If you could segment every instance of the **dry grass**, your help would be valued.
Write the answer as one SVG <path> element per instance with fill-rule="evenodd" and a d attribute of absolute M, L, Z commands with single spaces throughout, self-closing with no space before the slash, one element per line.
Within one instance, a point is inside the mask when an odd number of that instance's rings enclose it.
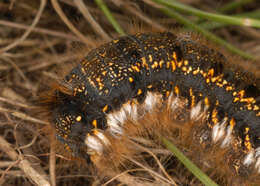
<path fill-rule="evenodd" d="M 185 174 L 181 165 L 177 165 L 178 169 L 171 175 L 165 170 L 165 166 L 172 163 L 171 156 L 168 151 L 162 148 L 156 148 L 152 141 L 141 139 L 138 144 L 146 156 L 152 157 L 147 164 L 141 164 L 134 159 L 127 160 L 136 166 L 120 173 L 111 172 L 105 176 L 100 175 L 92 166 L 78 165 L 73 161 L 68 160 L 54 146 L 50 144 L 47 136 L 39 131 L 49 122 L 37 112 L 37 98 L 48 86 L 47 82 L 58 79 L 56 71 L 68 71 L 73 63 L 77 62 L 89 49 L 118 36 L 100 9 L 93 3 L 80 0 L 43 0 L 39 1 L 33 0 L 5 0 L 0 2 L 0 108 L 0 166 L 1 170 L 0 185 L 21 185 L 25 186 L 32 185 L 107 185 L 151 185 L 151 178 L 154 185 L 178 185 L 182 182 L 192 186 L 200 184 L 196 179 L 190 176 L 180 176 Z M 140 1 L 107 0 L 106 1 L 118 22 L 127 33 L 132 33 L 145 30 L 164 30 L 181 29 L 177 22 L 162 14 L 157 8 Z M 260 59 L 260 35 L 259 30 L 245 27 L 228 26 L 214 30 L 215 33 L 241 49 L 250 53 Z M 182 0 L 188 4 L 207 10 L 212 10 L 221 4 L 205 0 Z M 253 4 L 237 10 L 238 12 L 254 10 L 257 3 Z M 254 64 L 250 69 L 259 70 L 259 64 Z M 146 180 L 145 173 L 150 175 Z M 153 164 L 157 165 L 151 168 Z"/>

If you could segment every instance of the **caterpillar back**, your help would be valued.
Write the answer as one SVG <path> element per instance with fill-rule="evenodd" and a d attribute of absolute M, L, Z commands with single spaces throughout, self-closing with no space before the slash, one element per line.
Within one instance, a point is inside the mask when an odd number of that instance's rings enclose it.
<path fill-rule="evenodd" d="M 220 53 L 185 36 L 180 36 L 167 32 L 161 33 L 146 33 L 124 36 L 103 45 L 91 51 L 64 79 L 64 85 L 52 92 L 52 98 L 47 107 L 51 112 L 50 120 L 56 132 L 57 139 L 65 145 L 75 156 L 90 160 L 97 164 L 96 157 L 101 157 L 110 152 L 134 154 L 133 150 L 123 138 L 146 132 L 143 128 L 156 131 L 156 129 L 166 131 L 177 127 L 173 122 L 162 123 L 165 110 L 170 121 L 176 121 L 182 127 L 182 122 L 188 122 L 195 123 L 196 135 L 190 134 L 190 138 L 207 150 L 211 146 L 218 146 L 218 148 L 227 149 L 230 160 L 230 165 L 234 175 L 258 174 L 260 170 L 260 119 L 259 100 L 260 90 L 253 75 L 245 72 L 239 68 L 229 64 L 226 58 Z M 147 122 L 147 117 L 152 118 L 153 113 L 157 114 L 160 125 L 156 122 Z M 197 124 L 199 120 L 203 124 Z M 254 177 L 254 181 L 258 179 Z"/>

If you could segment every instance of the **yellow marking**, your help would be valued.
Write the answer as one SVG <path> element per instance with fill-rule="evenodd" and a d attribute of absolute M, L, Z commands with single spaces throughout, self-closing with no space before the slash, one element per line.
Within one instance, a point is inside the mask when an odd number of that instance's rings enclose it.
<path fill-rule="evenodd" d="M 182 60 L 178 62 L 177 65 L 179 68 L 182 66 L 183 62 Z"/>
<path fill-rule="evenodd" d="M 132 72 L 134 71 L 130 68 L 128 68 L 128 71 Z"/>
<path fill-rule="evenodd" d="M 158 62 L 156 61 L 152 64 L 151 68 L 152 66 L 153 69 L 158 67 Z"/>
<path fill-rule="evenodd" d="M 239 101 L 241 102 L 254 103 L 255 103 L 255 99 L 252 97 L 248 97 L 250 98 L 243 98 Z"/>
<path fill-rule="evenodd" d="M 98 130 L 94 129 L 93 132 L 94 135 L 98 135 L 99 131 L 98 133 Z"/>
<path fill-rule="evenodd" d="M 242 99 L 244 96 L 245 92 L 246 91 L 242 90 L 238 92 L 238 96 Z"/>
<path fill-rule="evenodd" d="M 245 140 L 244 144 L 248 151 L 250 151 L 252 147 L 252 146 L 250 142 L 250 138 L 248 132 L 249 132 L 249 128 L 247 127 L 246 126 L 244 134 L 246 134 L 245 139 Z"/>
<path fill-rule="evenodd" d="M 95 87 L 95 83 L 90 79 L 92 78 L 87 78 L 90 84 L 94 87 Z"/>
<path fill-rule="evenodd" d="M 184 65 L 188 66 L 187 65 L 189 64 L 188 60 L 184 60 Z"/>
<path fill-rule="evenodd" d="M 197 69 L 193 71 L 193 75 L 197 75 L 199 73 L 200 69 L 198 67 Z"/>
<path fill-rule="evenodd" d="M 175 62 L 173 61 L 171 61 L 172 72 L 174 72 L 176 68 Z"/>
<path fill-rule="evenodd" d="M 110 93 L 109 92 L 109 90 L 107 89 L 103 92 L 106 94 Z"/>
<path fill-rule="evenodd" d="M 240 101 L 239 100 L 239 98 L 237 97 L 235 97 L 233 101 L 234 102 Z"/>
<path fill-rule="evenodd" d="M 107 72 L 108 71 L 102 71 L 102 75 L 105 76 Z"/>
<path fill-rule="evenodd" d="M 166 91 L 166 92 L 165 96 L 168 97 L 169 97 L 170 93 L 170 91 Z"/>
<path fill-rule="evenodd" d="M 213 77 L 214 75 L 214 69 L 212 67 L 208 72 L 208 76 Z"/>
<path fill-rule="evenodd" d="M 71 117 L 67 116 L 65 117 L 68 122 L 70 122 L 70 118 Z"/>
<path fill-rule="evenodd" d="M 233 129 L 236 123 L 235 122 L 234 118 L 232 118 L 229 123 L 230 123 L 230 126 L 233 131 Z"/>
<path fill-rule="evenodd" d="M 163 60 L 160 60 L 159 65 L 161 69 L 164 62 Z"/>
<path fill-rule="evenodd" d="M 103 112 L 106 112 L 108 109 L 108 105 L 105 105 L 103 108 Z"/>
<path fill-rule="evenodd" d="M 77 88 L 78 93 L 79 92 L 83 92 L 83 90 L 79 88 Z"/>
<path fill-rule="evenodd" d="M 118 43 L 120 41 L 118 40 L 113 40 L 113 43 Z"/>
<path fill-rule="evenodd" d="M 177 62 L 177 57 L 176 52 L 173 52 L 173 56 L 172 54 L 173 59 Z"/>
<path fill-rule="evenodd" d="M 218 77 L 213 77 L 211 78 L 211 82 L 214 83 L 217 81 L 221 82 L 222 80 L 221 76 L 216 76 Z"/>
<path fill-rule="evenodd" d="M 189 90 L 189 91 L 191 99 L 191 107 L 194 107 L 195 103 L 195 96 L 193 95 L 193 91 L 191 87 Z"/>
<path fill-rule="evenodd" d="M 136 66 L 132 65 L 132 67 L 131 65 L 132 69 L 138 72 L 140 72 L 140 69 Z"/>
<path fill-rule="evenodd" d="M 82 67 L 81 70 L 84 74 L 86 72 L 84 67 Z"/>
<path fill-rule="evenodd" d="M 174 88 L 174 92 L 177 94 L 175 95 L 179 95 L 179 90 L 178 86 L 175 86 Z"/>
<path fill-rule="evenodd" d="M 102 90 L 104 86 L 104 84 L 103 83 L 99 83 L 99 90 Z"/>
<path fill-rule="evenodd" d="M 82 118 L 81 116 L 77 116 L 76 119 L 76 121 L 80 122 Z"/>
<path fill-rule="evenodd" d="M 73 91 L 73 96 L 76 96 L 77 92 L 77 88 L 74 88 Z"/>
<path fill-rule="evenodd" d="M 233 88 L 232 86 L 227 86 L 226 89 L 226 91 L 230 91 L 234 89 Z"/>
<path fill-rule="evenodd" d="M 205 105 L 210 106 L 209 104 L 209 100 L 208 97 L 205 97 L 204 100 Z"/>
<path fill-rule="evenodd" d="M 253 105 L 250 104 L 246 105 L 246 106 L 248 110 L 252 110 L 252 106 Z"/>
<path fill-rule="evenodd" d="M 168 61 L 166 65 L 167 70 L 170 66 L 170 62 Z"/>
<path fill-rule="evenodd" d="M 131 84 L 134 80 L 132 77 L 129 77 L 129 81 Z"/>
<path fill-rule="evenodd" d="M 245 143 L 244 141 L 245 146 L 249 152 L 251 150 L 252 146 L 250 142 L 250 138 L 248 134 L 245 136 Z"/>
<path fill-rule="evenodd" d="M 217 116 L 218 113 L 216 108 L 214 108 L 212 114 L 212 121 L 214 124 L 215 125 L 219 122 Z"/>
<path fill-rule="evenodd" d="M 149 54 L 148 58 L 149 56 L 149 62 L 152 62 L 153 59 L 151 54 Z"/>
<path fill-rule="evenodd" d="M 96 129 L 97 127 L 97 120 L 93 120 L 92 123 L 92 124 Z"/>
<path fill-rule="evenodd" d="M 182 71 L 186 72 L 187 71 L 187 67 L 185 66 L 183 66 L 182 69 Z"/>
<path fill-rule="evenodd" d="M 259 110 L 259 107 L 256 105 L 255 104 L 253 110 L 255 111 Z"/>
<path fill-rule="evenodd" d="M 99 82 L 102 80 L 98 77 L 97 79 L 96 77 L 96 81 Z"/>
<path fill-rule="evenodd" d="M 147 69 L 149 67 L 147 63 L 146 62 L 146 58 L 144 57 L 141 58 L 142 62 L 142 65 L 146 67 Z"/>
<path fill-rule="evenodd" d="M 149 88 L 149 89 L 153 87 L 152 86 L 151 84 L 146 87 Z"/>
<path fill-rule="evenodd" d="M 142 90 L 140 89 L 138 89 L 137 95 L 138 95 L 142 94 Z"/>
<path fill-rule="evenodd" d="M 187 73 L 190 73 L 192 71 L 192 67 L 190 66 L 187 71 Z"/>

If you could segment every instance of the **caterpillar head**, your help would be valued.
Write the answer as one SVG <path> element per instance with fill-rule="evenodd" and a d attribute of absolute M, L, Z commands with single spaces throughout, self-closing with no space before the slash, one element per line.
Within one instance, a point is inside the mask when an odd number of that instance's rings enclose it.
<path fill-rule="evenodd" d="M 74 157 L 83 158 L 89 160 L 89 155 L 97 152 L 101 152 L 103 146 L 101 142 L 102 134 L 97 128 L 97 124 L 101 122 L 91 110 L 94 110 L 81 99 L 68 93 L 58 89 L 52 92 L 51 98 L 48 102 L 48 108 L 49 112 L 52 111 L 49 115 L 50 119 L 50 123 L 55 130 L 55 134 L 58 141 L 64 144 L 66 151 L 71 152 Z"/>

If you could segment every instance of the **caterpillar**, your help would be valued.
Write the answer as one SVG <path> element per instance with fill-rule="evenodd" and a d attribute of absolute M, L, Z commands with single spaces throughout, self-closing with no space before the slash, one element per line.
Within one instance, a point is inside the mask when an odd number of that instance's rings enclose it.
<path fill-rule="evenodd" d="M 179 121 L 183 120 L 194 122 L 201 120 L 205 121 L 203 127 L 198 129 L 200 144 L 219 144 L 220 148 L 231 149 L 231 158 L 235 168 L 234 172 L 240 174 L 242 170 L 258 173 L 260 172 L 260 117 L 259 100 L 260 89 L 255 76 L 233 65 L 229 64 L 226 57 L 217 51 L 197 42 L 188 36 L 175 34 L 168 32 L 155 33 L 140 33 L 120 37 L 89 52 L 83 60 L 66 75 L 62 83 L 52 91 L 47 107 L 50 112 L 50 121 L 56 132 L 56 137 L 74 156 L 93 161 L 95 156 L 105 156 L 107 151 L 122 140 L 126 135 L 130 135 L 129 130 L 143 127 L 137 123 L 155 110 L 159 115 L 162 110 L 170 111 L 169 117 Z M 158 126 L 151 126 L 155 131 Z M 120 148 L 128 148 L 121 144 Z M 130 128 L 128 123 L 134 123 Z M 167 123 L 166 129 L 171 126 Z M 178 114 L 180 110 L 184 111 Z M 148 127 L 149 123 L 145 122 Z"/>

